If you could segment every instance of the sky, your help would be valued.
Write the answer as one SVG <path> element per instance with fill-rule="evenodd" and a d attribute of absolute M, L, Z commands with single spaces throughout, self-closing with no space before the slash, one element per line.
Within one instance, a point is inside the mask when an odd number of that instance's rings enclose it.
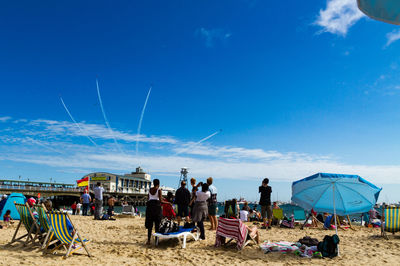
<path fill-rule="evenodd" d="M 181 166 L 189 168 L 189 177 L 195 177 L 200 181 L 212 176 L 219 191 L 219 200 L 242 196 L 251 201 L 259 199 L 258 188 L 263 178 L 269 177 L 273 191 L 273 200 L 291 200 L 291 182 L 319 172 L 357 174 L 383 188 L 379 201 L 394 202 L 400 200 L 400 142 L 398 137 L 400 133 L 400 28 L 370 19 L 357 10 L 356 0 L 298 1 L 223 0 L 219 1 L 149 1 L 11 1 L 3 3 L 0 12 L 0 132 L 0 178 L 46 181 L 73 183 L 88 173 L 102 171 L 120 174 L 131 172 L 139 165 L 165 186 L 178 187 Z M 143 111 L 141 129 L 138 135 L 138 125 Z M 95 80 L 99 85 L 100 103 Z M 147 106 L 142 111 L 148 95 Z"/>

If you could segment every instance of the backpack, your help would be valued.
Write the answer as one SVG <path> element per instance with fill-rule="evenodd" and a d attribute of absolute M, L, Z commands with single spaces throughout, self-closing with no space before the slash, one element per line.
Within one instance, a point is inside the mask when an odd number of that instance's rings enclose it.
<path fill-rule="evenodd" d="M 326 235 L 321 243 L 320 241 L 317 246 L 319 252 L 320 251 L 321 252 L 323 257 L 327 257 L 332 258 L 337 256 L 338 254 L 338 244 L 340 241 L 339 237 L 336 234 L 332 236 Z"/>
<path fill-rule="evenodd" d="M 159 229 L 159 233 L 166 234 L 173 232 L 177 232 L 179 229 L 178 224 L 174 222 L 165 218 L 161 221 Z"/>

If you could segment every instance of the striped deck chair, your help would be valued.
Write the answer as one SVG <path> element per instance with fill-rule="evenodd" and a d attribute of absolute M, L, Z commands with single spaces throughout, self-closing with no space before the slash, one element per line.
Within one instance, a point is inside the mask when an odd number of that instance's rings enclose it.
<path fill-rule="evenodd" d="M 277 225 L 280 225 L 280 223 L 284 218 L 283 210 L 281 209 L 273 209 L 273 219 L 276 220 L 277 220 Z"/>
<path fill-rule="evenodd" d="M 38 214 L 38 218 L 40 227 L 45 237 L 45 238 L 42 244 L 41 249 L 43 249 L 47 250 L 48 246 L 58 241 L 59 240 L 52 240 L 54 236 L 54 232 L 53 232 L 49 222 L 49 218 L 46 212 L 47 212 L 46 208 L 43 203 L 42 205 L 34 205 L 35 208 Z"/>
<path fill-rule="evenodd" d="M 400 231 L 400 207 L 393 207 L 386 206 L 382 207 L 381 230 L 381 234 L 384 238 L 388 240 L 388 235 L 387 237 L 386 232 L 390 232 L 394 234 L 396 232 Z"/>
<path fill-rule="evenodd" d="M 296 209 L 293 211 L 295 223 L 296 224 L 304 223 L 306 220 L 306 218 L 305 211 L 303 210 Z"/>
<path fill-rule="evenodd" d="M 27 246 L 29 244 L 35 244 L 36 241 L 38 241 L 41 234 L 39 226 L 28 203 L 23 204 L 19 204 L 15 202 L 14 203 L 18 212 L 20 216 L 20 221 L 16 229 L 12 239 L 7 245 L 10 245 L 16 242 L 23 242 L 24 246 Z M 21 226 L 21 224 L 23 224 L 27 231 L 27 233 L 17 238 L 17 234 Z"/>
<path fill-rule="evenodd" d="M 216 238 L 215 247 L 219 247 L 223 244 L 227 244 L 233 240 L 237 240 L 237 250 L 241 250 L 248 244 L 253 241 L 256 245 L 257 244 L 256 240 L 250 236 L 249 231 L 244 223 L 239 219 L 229 219 L 220 217 L 218 220 L 218 225 L 216 233 Z M 229 242 L 224 243 L 226 238 L 230 238 Z"/>
<path fill-rule="evenodd" d="M 74 227 L 70 218 L 68 214 L 60 212 L 54 211 L 50 211 L 46 214 L 48 214 L 50 222 L 51 229 L 53 230 L 55 236 L 61 243 L 51 250 L 52 253 L 55 253 L 58 249 L 63 248 L 66 252 L 63 258 L 66 258 L 82 248 L 83 247 L 87 253 L 90 258 L 91 256 L 85 244 L 89 242 L 89 240 L 81 238 L 78 231 L 76 227 Z"/>

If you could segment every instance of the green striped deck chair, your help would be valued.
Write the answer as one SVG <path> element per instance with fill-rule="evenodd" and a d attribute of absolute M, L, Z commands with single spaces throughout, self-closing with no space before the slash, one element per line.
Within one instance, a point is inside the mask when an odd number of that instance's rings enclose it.
<path fill-rule="evenodd" d="M 14 203 L 18 212 L 20 216 L 20 221 L 16 229 L 12 239 L 7 245 L 10 245 L 15 242 L 24 242 L 24 246 L 27 246 L 29 244 L 34 244 L 36 240 L 38 240 L 41 234 L 40 233 L 40 229 L 31 209 L 28 204 L 28 203 L 23 204 L 19 204 L 15 202 Z M 20 228 L 21 228 L 21 224 L 23 224 L 27 231 L 27 233 L 17 238 L 17 234 Z"/>
<path fill-rule="evenodd" d="M 54 234 L 51 227 L 49 222 L 49 218 L 46 212 L 47 212 L 46 208 L 43 203 L 42 205 L 33 205 L 36 210 L 38 214 L 39 225 L 45 237 L 44 241 L 43 241 L 41 249 L 43 249 L 47 250 L 48 247 L 58 241 L 59 240 L 52 241 Z"/>
<path fill-rule="evenodd" d="M 54 211 L 50 211 L 47 213 L 50 221 L 50 225 L 54 233 L 54 235 L 61 243 L 51 250 L 54 254 L 59 248 L 64 248 L 66 251 L 64 258 L 66 258 L 82 248 L 83 247 L 87 253 L 90 258 L 91 256 L 85 244 L 89 242 L 89 240 L 81 238 L 78 231 L 76 227 L 74 227 L 70 218 L 68 214 L 66 213 Z"/>
<path fill-rule="evenodd" d="M 382 236 L 386 239 L 388 239 L 388 237 L 385 232 L 390 232 L 394 234 L 396 232 L 400 231 L 400 207 L 393 207 L 385 206 L 387 207 L 383 207 L 382 212 L 381 228 L 381 232 Z"/>

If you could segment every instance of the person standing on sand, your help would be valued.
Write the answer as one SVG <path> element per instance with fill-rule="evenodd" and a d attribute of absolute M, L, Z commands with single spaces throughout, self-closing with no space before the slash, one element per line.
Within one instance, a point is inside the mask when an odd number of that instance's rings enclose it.
<path fill-rule="evenodd" d="M 216 215 L 217 203 L 217 188 L 213 185 L 213 178 L 211 177 L 210 176 L 207 180 L 207 184 L 209 187 L 210 197 L 207 202 L 208 202 L 208 215 L 211 225 L 210 230 L 216 230 L 217 228 L 217 223 L 218 223 Z"/>
<path fill-rule="evenodd" d="M 87 216 L 88 215 L 88 211 L 91 200 L 91 198 L 87 190 L 86 189 L 84 193 L 81 197 L 82 209 L 82 214 L 83 216 Z"/>
<path fill-rule="evenodd" d="M 192 212 L 193 212 L 192 217 L 192 221 L 197 223 L 198 228 L 199 226 L 200 232 L 200 239 L 205 240 L 204 220 L 205 220 L 208 215 L 208 208 L 207 201 L 210 197 L 210 191 L 208 190 L 208 186 L 205 182 L 203 185 L 202 183 L 202 190 L 196 192 L 195 200 L 194 205 Z"/>
<path fill-rule="evenodd" d="M 100 220 L 101 218 L 103 202 L 103 196 L 104 188 L 102 187 L 100 182 L 97 182 L 97 186 L 94 188 L 95 200 L 95 206 L 94 219 L 96 220 Z"/>
<path fill-rule="evenodd" d="M 186 183 L 187 182 L 183 181 L 181 183 L 181 187 L 176 191 L 175 198 L 175 203 L 177 204 L 178 208 L 177 216 L 178 226 L 179 226 L 183 216 L 184 217 L 185 217 L 186 222 L 189 222 L 189 204 L 191 199 L 191 195 L 189 191 L 186 187 Z"/>
<path fill-rule="evenodd" d="M 115 202 L 118 200 L 116 199 L 112 196 L 108 199 L 107 204 L 108 202 L 108 208 L 107 213 L 110 217 L 114 215 L 114 208 Z"/>
<path fill-rule="evenodd" d="M 155 232 L 159 232 L 159 227 L 162 217 L 162 212 L 161 203 L 166 204 L 173 204 L 163 200 L 162 196 L 162 192 L 160 188 L 160 183 L 159 179 L 153 179 L 153 187 L 151 187 L 148 194 L 148 198 L 146 210 L 145 226 L 148 230 L 147 239 L 146 245 L 150 245 L 150 242 L 152 233 L 153 223 L 155 226 Z"/>
<path fill-rule="evenodd" d="M 76 215 L 76 213 L 77 205 L 75 201 L 71 206 L 72 211 L 72 215 Z"/>
<path fill-rule="evenodd" d="M 80 212 L 82 205 L 80 202 L 78 202 L 76 208 L 76 215 L 80 215 Z"/>
<path fill-rule="evenodd" d="M 271 197 L 272 189 L 268 184 L 269 183 L 269 179 L 268 178 L 264 178 L 262 182 L 262 184 L 259 188 L 260 198 L 259 205 L 261 205 L 261 213 L 263 221 L 263 225 L 260 229 L 266 229 L 267 223 L 267 217 L 268 219 L 268 229 L 271 229 L 272 215 Z"/>

